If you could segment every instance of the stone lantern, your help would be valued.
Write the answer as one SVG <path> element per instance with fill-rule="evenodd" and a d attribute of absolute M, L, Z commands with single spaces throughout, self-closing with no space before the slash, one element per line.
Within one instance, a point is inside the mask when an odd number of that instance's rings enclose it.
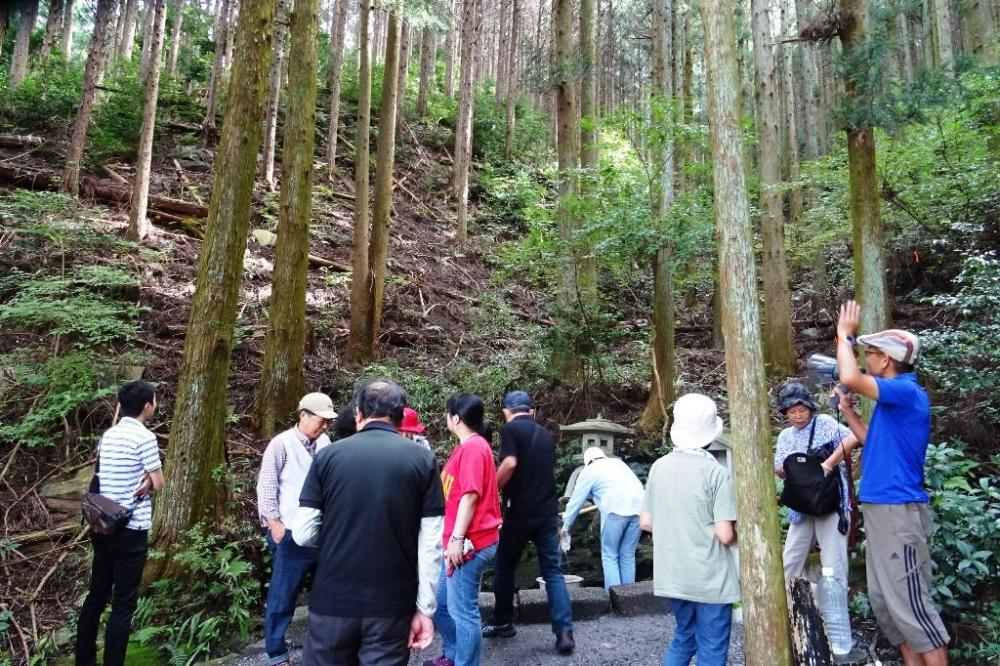
<path fill-rule="evenodd" d="M 616 437 L 633 434 L 633 430 L 615 423 L 604 418 L 599 414 L 596 418 L 560 427 L 561 432 L 580 433 L 581 439 L 581 453 L 591 447 L 600 447 L 609 457 L 615 454 L 615 441 Z"/>
<path fill-rule="evenodd" d="M 733 470 L 733 455 L 728 432 L 724 432 L 707 447 L 708 452 L 714 456 L 718 462 L 726 468 L 732 476 Z"/>

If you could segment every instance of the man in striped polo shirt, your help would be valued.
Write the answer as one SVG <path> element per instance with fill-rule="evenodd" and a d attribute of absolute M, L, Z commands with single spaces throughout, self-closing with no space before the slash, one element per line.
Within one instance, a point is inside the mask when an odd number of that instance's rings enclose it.
<path fill-rule="evenodd" d="M 299 546 L 292 538 L 291 524 L 299 505 L 299 496 L 308 471 L 317 453 L 331 443 L 325 431 L 337 417 L 331 398 L 322 392 L 306 394 L 298 404 L 298 424 L 275 436 L 264 451 L 257 487 L 258 509 L 261 526 L 267 528 L 267 544 L 272 555 L 272 571 L 266 603 L 264 627 L 266 653 L 270 665 L 287 664 L 289 656 L 285 635 L 293 615 L 295 602 L 307 573 L 315 569 L 318 548 Z"/>
<path fill-rule="evenodd" d="M 157 408 L 153 385 L 143 381 L 132 381 L 123 385 L 118 393 L 120 420 L 103 434 L 99 444 L 99 494 L 127 508 L 134 508 L 133 514 L 125 529 L 112 536 L 91 534 L 94 553 L 89 592 L 79 615 L 75 653 L 75 664 L 87 666 L 96 664 L 96 640 L 100 618 L 113 592 L 111 613 L 106 625 L 103 663 L 107 666 L 119 666 L 125 663 L 126 650 L 148 548 L 147 534 L 151 524 L 151 494 L 163 487 L 163 476 L 156 436 L 144 426 Z"/>

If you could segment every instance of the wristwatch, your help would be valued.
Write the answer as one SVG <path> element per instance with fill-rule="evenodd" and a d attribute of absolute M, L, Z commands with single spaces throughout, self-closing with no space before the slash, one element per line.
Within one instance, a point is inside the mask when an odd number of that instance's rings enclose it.
<path fill-rule="evenodd" d="M 852 335 L 847 335 L 843 338 L 853 347 L 856 347 L 858 343 L 856 337 Z"/>

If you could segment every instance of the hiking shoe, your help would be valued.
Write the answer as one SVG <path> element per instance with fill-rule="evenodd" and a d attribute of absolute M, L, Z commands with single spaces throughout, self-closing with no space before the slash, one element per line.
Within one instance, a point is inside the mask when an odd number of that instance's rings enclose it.
<path fill-rule="evenodd" d="M 508 638 L 516 636 L 516 630 L 511 622 L 506 624 L 496 625 L 491 624 L 483 626 L 482 633 L 483 638 Z"/>
<path fill-rule="evenodd" d="M 455 662 L 453 660 L 449 659 L 443 655 L 433 660 L 428 660 L 423 662 L 422 666 L 455 666 Z"/>
<path fill-rule="evenodd" d="M 575 641 L 573 635 L 573 631 L 569 629 L 560 630 L 556 635 L 556 639 L 555 646 L 558 653 L 565 656 L 573 653 L 575 646 Z"/>

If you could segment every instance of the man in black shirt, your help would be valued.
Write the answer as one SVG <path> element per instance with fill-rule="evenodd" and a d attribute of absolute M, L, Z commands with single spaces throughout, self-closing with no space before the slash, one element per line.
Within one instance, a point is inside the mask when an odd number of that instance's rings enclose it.
<path fill-rule="evenodd" d="M 410 650 L 427 648 L 433 638 L 432 617 L 436 609 L 436 591 L 441 568 L 444 501 L 440 478 L 433 454 L 397 434 L 406 400 L 405 392 L 392 382 L 378 379 L 357 389 L 354 399 L 357 433 L 319 451 L 304 482 L 292 535 L 298 545 L 319 545 L 318 563 L 309 604 L 309 626 L 302 662 L 305 666 L 324 664 L 370 664 L 406 666 Z"/>
<path fill-rule="evenodd" d="M 565 656 L 571 654 L 575 646 L 573 635 L 572 609 L 560 564 L 559 545 L 559 525 L 554 474 L 556 456 L 554 440 L 549 432 L 534 420 L 533 400 L 526 391 L 512 391 L 504 397 L 503 412 L 506 423 L 501 430 L 500 465 L 497 472 L 497 483 L 503 493 L 504 519 L 494 566 L 495 611 L 492 622 L 483 628 L 484 637 L 513 637 L 516 633 L 512 623 L 514 584 L 514 574 L 522 552 L 528 541 L 535 543 L 541 574 L 545 581 L 557 651 Z"/>

